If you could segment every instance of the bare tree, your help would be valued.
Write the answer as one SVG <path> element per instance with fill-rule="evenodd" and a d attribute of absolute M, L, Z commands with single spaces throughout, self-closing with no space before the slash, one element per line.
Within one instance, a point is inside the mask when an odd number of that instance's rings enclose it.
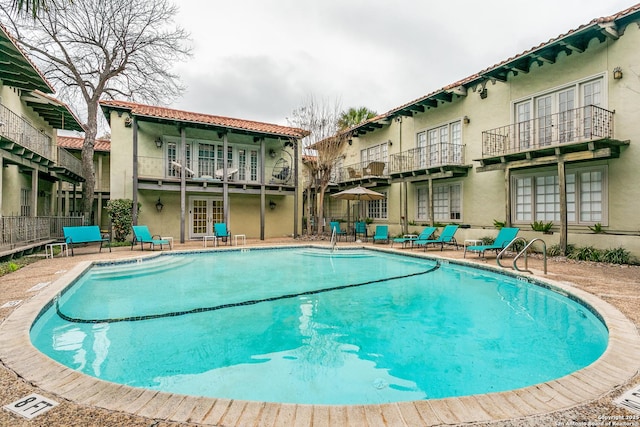
<path fill-rule="evenodd" d="M 324 196 L 330 183 L 334 166 L 344 149 L 344 145 L 349 138 L 349 132 L 338 132 L 338 121 L 342 112 L 338 101 L 331 105 L 326 101 L 319 103 L 311 95 L 302 107 L 297 108 L 287 120 L 290 125 L 306 130 L 311 133 L 303 141 L 303 154 L 306 160 L 308 175 L 306 193 L 307 191 L 307 219 L 311 218 L 312 196 L 317 193 L 318 201 L 315 215 L 318 225 L 318 231 L 320 231 L 320 226 L 324 221 Z M 310 219 L 307 223 L 307 234 L 313 233 Z"/>
<path fill-rule="evenodd" d="M 83 0 L 67 1 L 46 0 L 47 13 L 38 14 L 33 18 L 19 13 L 13 16 L 15 0 L 0 0 L 1 9 L 11 21 L 13 31 L 19 42 L 31 55 L 63 99 L 73 106 L 78 106 L 78 99 L 82 100 L 82 111 L 78 115 L 87 119 L 83 126 L 85 133 L 82 155 L 83 174 L 86 180 L 83 186 L 83 213 L 89 219 L 93 205 L 95 178 L 93 164 L 94 145 L 98 129 L 99 99 L 117 97 L 135 101 L 162 102 L 173 98 L 182 92 L 177 76 L 171 72 L 172 65 L 190 55 L 190 49 L 186 45 L 188 34 L 182 29 L 172 25 L 173 19 L 179 9 L 167 0 L 144 0 L 131 2 L 126 0 Z M 45 3 L 33 2 L 35 6 Z"/>

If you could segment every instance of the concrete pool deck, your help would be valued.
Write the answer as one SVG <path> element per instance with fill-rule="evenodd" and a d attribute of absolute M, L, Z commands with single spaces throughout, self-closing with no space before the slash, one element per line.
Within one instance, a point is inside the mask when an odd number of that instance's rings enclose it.
<path fill-rule="evenodd" d="M 60 405 L 30 422 L 4 410 L 0 412 L 0 425 L 23 426 L 43 425 L 148 426 L 208 425 L 239 426 L 267 425 L 272 426 L 429 426 L 469 424 L 478 425 L 569 425 L 582 422 L 601 423 L 609 417 L 635 415 L 611 403 L 615 397 L 640 382 L 640 337 L 638 333 L 640 322 L 640 267 L 602 265 L 549 261 L 549 275 L 545 277 L 538 269 L 542 263 L 530 257 L 529 264 L 535 276 L 584 300 L 603 316 L 610 332 L 609 345 L 604 355 L 590 366 L 560 379 L 514 391 L 464 397 L 377 405 L 328 406 L 272 404 L 177 395 L 140 389 L 101 381 L 64 367 L 40 353 L 30 343 L 28 330 L 38 313 L 64 286 L 93 260 L 118 259 L 152 254 L 127 248 L 114 248 L 113 252 L 96 253 L 95 248 L 88 247 L 72 257 L 59 257 L 39 261 L 2 278 L 0 306 L 14 300 L 15 305 L 0 309 L 0 387 L 0 403 L 4 406 L 34 392 L 57 401 Z M 428 250 L 428 256 L 462 259 L 462 251 Z M 189 242 L 182 245 L 176 244 L 174 249 L 202 249 L 202 242 Z M 495 267 L 494 257 L 483 261 L 473 256 L 465 261 Z M 311 242 L 280 239 L 268 244 L 306 244 Z M 249 240 L 247 247 L 252 248 L 266 243 Z M 388 245 L 375 246 L 404 253 L 410 249 L 390 249 Z"/>

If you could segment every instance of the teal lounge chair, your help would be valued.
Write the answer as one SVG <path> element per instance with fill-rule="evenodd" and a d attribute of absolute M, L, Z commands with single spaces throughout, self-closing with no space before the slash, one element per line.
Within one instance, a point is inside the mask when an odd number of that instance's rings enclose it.
<path fill-rule="evenodd" d="M 354 237 L 356 241 L 358 237 L 358 235 L 362 236 L 364 241 L 366 242 L 368 237 L 368 232 L 366 224 L 366 222 L 362 221 L 357 221 L 354 226 Z"/>
<path fill-rule="evenodd" d="M 216 240 L 219 241 L 226 242 L 229 246 L 231 243 L 231 238 L 232 236 L 230 232 L 227 228 L 226 223 L 214 223 L 214 233 L 216 237 Z"/>
<path fill-rule="evenodd" d="M 415 241 L 422 240 L 426 240 L 430 238 L 432 234 L 436 231 L 437 227 L 426 227 L 418 236 L 408 237 L 394 238 L 392 241 L 392 248 L 394 243 L 401 243 L 403 248 L 408 244 L 413 245 Z"/>
<path fill-rule="evenodd" d="M 161 239 L 159 235 L 152 236 L 146 224 L 141 226 L 132 226 L 134 237 L 131 248 L 132 250 L 135 244 L 140 243 L 141 247 L 141 250 L 144 250 L 144 244 L 148 243 L 150 245 L 150 249 L 154 250 L 156 245 L 159 245 L 162 251 L 163 245 L 168 245 L 172 249 L 170 240 L 165 239 Z"/>
<path fill-rule="evenodd" d="M 389 243 L 388 225 L 377 225 L 375 231 L 375 233 L 373 237 L 373 243 L 380 242 L 384 241 L 385 243 Z"/>
<path fill-rule="evenodd" d="M 332 235 L 335 229 L 336 239 L 339 239 L 341 235 L 342 236 L 343 236 L 346 241 L 347 234 L 346 230 L 341 230 L 340 225 L 340 223 L 336 221 L 332 221 L 331 223 L 330 221 L 330 228 Z"/>
<path fill-rule="evenodd" d="M 516 238 L 520 228 L 510 228 L 506 227 L 501 229 L 495 239 L 493 244 L 489 245 L 482 245 L 465 247 L 463 257 L 466 257 L 466 251 L 477 251 L 480 256 L 484 257 L 484 252 L 488 250 L 495 250 L 496 254 L 507 246 Z"/>
<path fill-rule="evenodd" d="M 442 232 L 438 238 L 434 239 L 419 239 L 414 242 L 414 246 L 424 246 L 424 250 L 426 251 L 428 244 L 440 244 L 442 252 L 445 244 L 450 244 L 455 245 L 456 250 L 458 246 L 455 238 L 455 234 L 460 226 L 453 224 L 449 225 L 445 226 Z"/>

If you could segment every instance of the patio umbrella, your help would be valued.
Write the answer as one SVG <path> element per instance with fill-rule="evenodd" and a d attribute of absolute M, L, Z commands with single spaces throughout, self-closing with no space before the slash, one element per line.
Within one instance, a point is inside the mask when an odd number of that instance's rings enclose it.
<path fill-rule="evenodd" d="M 353 200 L 362 201 L 367 201 L 384 199 L 385 195 L 361 186 L 357 186 L 337 193 L 330 196 L 342 200 L 347 200 L 348 206 L 348 227 L 350 222 L 350 216 L 349 201 Z"/>

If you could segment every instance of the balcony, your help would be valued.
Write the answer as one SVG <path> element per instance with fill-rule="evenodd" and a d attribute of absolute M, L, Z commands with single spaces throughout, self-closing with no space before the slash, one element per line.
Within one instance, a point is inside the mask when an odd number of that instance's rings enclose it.
<path fill-rule="evenodd" d="M 28 160 L 44 166 L 48 166 L 54 163 L 53 151 L 52 147 L 51 138 L 34 127 L 28 122 L 0 103 L 0 148 L 12 154 L 17 158 Z"/>
<path fill-rule="evenodd" d="M 560 161 L 576 161 L 600 158 L 614 158 L 619 156 L 620 146 L 628 145 L 628 141 L 619 141 L 614 138 L 614 113 L 596 106 L 591 105 L 505 126 L 482 132 L 482 158 L 476 160 L 482 163 L 479 171 L 502 169 L 508 164 L 512 167 L 522 167 L 554 163 Z"/>
<path fill-rule="evenodd" d="M 466 175 L 471 166 L 465 164 L 465 146 L 461 144 L 441 143 L 424 147 L 414 148 L 391 156 L 390 167 L 390 175 L 392 179 L 403 181 L 419 181 L 429 179 L 434 179 L 447 178 Z"/>
<path fill-rule="evenodd" d="M 334 177 L 335 182 L 340 183 L 345 183 L 350 182 L 359 183 L 367 181 L 383 180 L 388 181 L 388 163 L 381 161 L 367 161 L 348 165 L 337 170 Z"/>
<path fill-rule="evenodd" d="M 9 162 L 28 166 L 31 161 L 73 181 L 83 181 L 81 161 L 62 148 L 58 148 L 55 157 L 51 138 L 33 126 L 27 121 L 0 103 L 0 148 L 10 154 L 4 158 Z"/>
<path fill-rule="evenodd" d="M 235 162 L 227 168 L 227 176 L 224 180 L 222 166 L 213 161 L 205 162 L 193 161 L 197 166 L 192 164 L 185 169 L 186 175 L 186 184 L 190 191 L 210 191 L 215 192 L 222 189 L 224 183 L 228 184 L 230 191 L 244 193 L 259 190 L 262 184 L 259 164 L 248 163 L 245 167 L 240 167 Z M 140 189 L 158 190 L 162 189 L 180 191 L 181 169 L 180 162 L 170 162 L 164 157 L 138 156 L 138 185 Z M 295 167 L 289 164 L 283 165 L 277 163 L 266 165 L 264 186 L 268 189 L 292 192 L 295 188 Z"/>
<path fill-rule="evenodd" d="M 82 165 L 81 160 L 77 158 L 65 149 L 58 147 L 57 163 L 52 169 L 59 173 L 68 177 L 74 181 L 84 181 L 82 169 Z"/>

